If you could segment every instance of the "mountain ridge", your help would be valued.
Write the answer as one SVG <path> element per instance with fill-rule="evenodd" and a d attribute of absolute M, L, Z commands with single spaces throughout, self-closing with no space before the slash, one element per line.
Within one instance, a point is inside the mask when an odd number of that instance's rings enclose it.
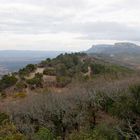
<path fill-rule="evenodd" d="M 122 65 L 132 67 L 130 68 L 136 69 L 140 69 L 140 61 L 139 63 L 140 57 L 140 46 L 137 45 L 132 43 L 124 42 L 119 42 L 121 43 L 116 43 L 113 45 L 106 45 L 108 44 L 102 45 L 94 45 L 89 49 L 85 52 L 88 53 L 90 55 L 96 56 L 98 58 L 111 62 Z"/>
<path fill-rule="evenodd" d="M 137 45 L 133 43 L 125 42 L 119 42 L 117 43 L 113 44 L 115 45 L 105 44 L 94 45 L 85 52 L 90 53 L 102 53 L 106 54 L 117 53 L 125 52 L 126 53 L 137 53 L 139 52 L 140 54 L 140 46 Z"/>

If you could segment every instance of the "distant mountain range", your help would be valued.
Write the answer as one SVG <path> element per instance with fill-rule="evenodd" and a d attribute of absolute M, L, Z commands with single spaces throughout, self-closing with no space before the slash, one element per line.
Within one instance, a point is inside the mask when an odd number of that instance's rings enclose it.
<path fill-rule="evenodd" d="M 4 51 L 0 51 L 0 75 L 2 75 L 8 72 L 11 72 L 19 70 L 21 68 L 26 67 L 24 66 L 30 63 L 34 64 L 40 62 L 40 61 L 45 59 L 48 58 L 53 58 L 60 54 L 61 53 L 65 53 L 61 51 L 28 51 L 24 50 L 26 51 L 12 50 L 6 50 Z"/>
<path fill-rule="evenodd" d="M 94 45 L 89 49 L 85 52 L 91 55 L 93 55 L 99 58 L 109 61 L 113 62 L 127 66 L 135 68 L 140 69 L 140 46 L 137 45 L 132 43 L 122 42 L 124 43 L 116 43 L 113 45 L 101 44 L 103 45 Z"/>
<path fill-rule="evenodd" d="M 139 53 L 140 55 L 140 46 L 137 45 L 132 43 L 116 43 L 113 45 L 109 45 L 105 44 L 99 45 L 94 45 L 88 50 L 86 51 L 89 53 L 98 53 L 102 54 L 100 53 L 107 54 L 111 54 L 126 53 Z"/>

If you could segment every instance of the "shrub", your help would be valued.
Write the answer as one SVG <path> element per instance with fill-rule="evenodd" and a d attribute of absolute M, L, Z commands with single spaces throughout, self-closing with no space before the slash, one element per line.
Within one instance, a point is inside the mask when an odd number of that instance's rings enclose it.
<path fill-rule="evenodd" d="M 36 66 L 32 64 L 27 65 L 25 68 L 19 70 L 19 74 L 21 77 L 24 76 L 31 74 L 30 73 L 35 71 L 36 70 Z"/>
<path fill-rule="evenodd" d="M 54 140 L 54 139 L 53 135 L 49 129 L 45 128 L 40 128 L 38 132 L 35 134 L 34 139 L 37 140 Z"/>
<path fill-rule="evenodd" d="M 34 75 L 36 76 L 35 77 L 31 79 L 26 80 L 27 83 L 33 87 L 42 87 L 42 85 L 43 75 L 39 73 L 38 73 Z"/>
<path fill-rule="evenodd" d="M 0 124 L 1 126 L 3 122 L 9 120 L 9 116 L 8 115 L 4 113 L 0 113 Z"/>
<path fill-rule="evenodd" d="M 22 134 L 12 134 L 9 136 L 1 137 L 0 135 L 0 140 L 25 140 Z"/>
<path fill-rule="evenodd" d="M 81 67 L 81 72 L 85 73 L 88 72 L 88 65 L 89 67 L 88 63 L 84 63 Z"/>
<path fill-rule="evenodd" d="M 30 72 L 34 71 L 36 68 L 37 67 L 33 64 L 29 64 L 26 66 L 26 70 L 28 70 Z"/>
<path fill-rule="evenodd" d="M 56 71 L 56 75 L 59 76 L 66 76 L 67 74 L 67 69 L 65 65 L 63 64 L 59 64 L 58 66 L 57 64 Z"/>
<path fill-rule="evenodd" d="M 70 83 L 71 82 L 71 78 L 69 77 L 61 76 L 57 76 L 56 81 L 57 79 L 57 86 L 64 87 Z"/>
<path fill-rule="evenodd" d="M 17 83 L 15 89 L 19 91 L 23 91 L 26 87 L 27 89 L 27 85 L 23 82 L 21 81 Z"/>
<path fill-rule="evenodd" d="M 135 84 L 137 85 L 130 86 L 129 90 L 132 97 L 131 99 L 133 102 L 133 108 L 132 108 L 134 112 L 138 115 L 140 115 L 140 84 Z"/>
<path fill-rule="evenodd" d="M 93 63 L 92 65 L 91 63 L 91 68 L 93 72 L 93 74 L 101 74 L 105 73 L 105 66 L 103 64 Z"/>
<path fill-rule="evenodd" d="M 136 85 L 134 85 L 129 88 L 130 92 L 131 92 L 133 97 L 134 97 L 135 100 L 140 100 L 140 85 L 138 84 Z"/>
<path fill-rule="evenodd" d="M 1 91 L 12 86 L 16 84 L 17 80 L 17 78 L 16 77 L 12 75 L 13 76 L 8 75 L 4 75 L 0 81 L 0 89 Z"/>
<path fill-rule="evenodd" d="M 17 93 L 14 95 L 12 96 L 15 98 L 24 98 L 28 95 L 26 93 L 20 92 L 22 93 Z"/>
<path fill-rule="evenodd" d="M 0 126 L 0 140 L 26 140 L 23 138 L 25 138 L 22 134 L 18 132 L 16 128 L 13 124 L 9 122 L 10 123 L 7 123 L 3 125 Z"/>
<path fill-rule="evenodd" d="M 56 70 L 53 68 L 46 68 L 43 72 L 44 76 L 45 75 L 55 76 L 56 74 Z"/>
<path fill-rule="evenodd" d="M 112 128 L 109 126 L 105 124 L 102 124 L 97 126 L 92 130 L 85 130 L 78 132 L 74 132 L 71 134 L 70 135 L 68 139 L 69 140 L 119 140 L 121 139 L 118 134 L 112 126 Z"/>

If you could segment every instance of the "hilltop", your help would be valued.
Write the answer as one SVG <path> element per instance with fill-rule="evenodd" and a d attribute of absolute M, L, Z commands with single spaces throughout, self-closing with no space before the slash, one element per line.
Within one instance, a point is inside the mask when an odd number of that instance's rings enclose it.
<path fill-rule="evenodd" d="M 12 73 L 8 75 L 3 76 L 1 80 L 0 81 L 0 89 L 3 93 L 8 91 L 6 90 L 10 88 L 10 93 L 11 91 L 15 92 L 22 91 L 34 90 L 40 88 L 51 88 L 49 87 L 61 88 L 65 87 L 69 84 L 76 80 L 79 82 L 81 81 L 85 81 L 90 80 L 99 75 L 104 75 L 108 76 L 116 74 L 115 76 L 118 77 L 121 73 L 125 73 L 126 74 L 132 72 L 129 69 L 118 65 L 114 65 L 112 64 L 87 55 L 88 54 L 82 53 L 74 53 L 70 54 L 64 53 L 66 54 L 61 54 L 54 58 L 53 59 L 49 58 L 37 64 L 29 64 L 25 67 L 19 70 L 18 72 Z"/>

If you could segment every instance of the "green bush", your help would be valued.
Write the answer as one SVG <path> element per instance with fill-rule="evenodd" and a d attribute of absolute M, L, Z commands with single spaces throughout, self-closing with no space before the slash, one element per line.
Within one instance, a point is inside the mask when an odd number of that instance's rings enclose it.
<path fill-rule="evenodd" d="M 85 130 L 78 132 L 77 131 L 72 133 L 69 137 L 68 140 L 119 140 L 121 139 L 118 134 L 112 126 L 112 128 L 105 124 L 100 125 L 96 126 L 93 130 Z"/>
<path fill-rule="evenodd" d="M 15 89 L 19 91 L 21 91 L 25 89 L 26 87 L 27 89 L 27 85 L 23 82 L 21 81 L 17 83 Z"/>
<path fill-rule="evenodd" d="M 44 67 L 49 66 L 51 63 L 51 59 L 49 58 L 45 59 L 47 60 L 41 61 L 41 64 L 40 62 L 39 66 Z"/>
<path fill-rule="evenodd" d="M 12 86 L 16 84 L 17 80 L 17 78 L 16 77 L 12 75 L 13 76 L 8 75 L 4 75 L 0 81 L 0 91 L 1 91 Z"/>
<path fill-rule="evenodd" d="M 56 74 L 56 70 L 53 68 L 46 68 L 43 72 L 44 76 L 45 75 L 55 76 Z"/>
<path fill-rule="evenodd" d="M 140 115 L 140 84 L 135 84 L 137 85 L 130 86 L 129 90 L 131 95 L 131 99 L 133 103 L 133 105 L 132 109 L 135 114 Z"/>
<path fill-rule="evenodd" d="M 57 79 L 57 86 L 61 87 L 65 87 L 67 85 L 71 82 L 71 78 L 69 77 L 61 76 L 57 76 L 56 81 Z"/>
<path fill-rule="evenodd" d="M 25 139 L 24 135 L 18 132 L 16 128 L 13 124 L 9 122 L 10 123 L 7 123 L 3 125 L 0 126 L 0 140 L 25 140 Z"/>
<path fill-rule="evenodd" d="M 0 136 L 0 140 L 25 140 L 24 136 L 21 134 L 11 134 L 11 135 L 3 137 Z"/>
<path fill-rule="evenodd" d="M 37 140 L 54 140 L 53 133 L 52 135 L 51 131 L 46 128 L 40 128 L 38 132 L 35 134 L 34 139 Z"/>
<path fill-rule="evenodd" d="M 66 76 L 67 74 L 67 70 L 68 70 L 64 64 L 60 64 L 56 66 L 56 75 L 59 76 Z"/>
<path fill-rule="evenodd" d="M 140 102 L 140 84 L 136 84 L 138 85 L 134 85 L 129 88 L 130 91 L 135 100 L 139 100 Z"/>
<path fill-rule="evenodd" d="M 9 116 L 8 115 L 4 113 L 0 113 L 0 124 L 1 126 L 3 122 L 9 120 Z"/>
<path fill-rule="evenodd" d="M 102 64 L 94 63 L 90 65 L 93 72 L 93 74 L 101 74 L 105 73 L 106 69 L 106 67 Z"/>
<path fill-rule="evenodd" d="M 34 87 L 42 87 L 43 75 L 43 74 L 38 73 L 34 75 L 36 76 L 35 77 L 31 79 L 26 80 L 26 82 L 30 85 Z"/>
<path fill-rule="evenodd" d="M 81 72 L 86 73 L 88 72 L 88 68 L 89 64 L 88 63 L 84 63 L 81 67 Z"/>
<path fill-rule="evenodd" d="M 34 64 L 30 64 L 28 65 L 24 68 L 19 70 L 19 74 L 22 78 L 22 76 L 26 76 L 30 74 L 30 73 L 35 71 L 36 70 L 36 66 Z"/>

